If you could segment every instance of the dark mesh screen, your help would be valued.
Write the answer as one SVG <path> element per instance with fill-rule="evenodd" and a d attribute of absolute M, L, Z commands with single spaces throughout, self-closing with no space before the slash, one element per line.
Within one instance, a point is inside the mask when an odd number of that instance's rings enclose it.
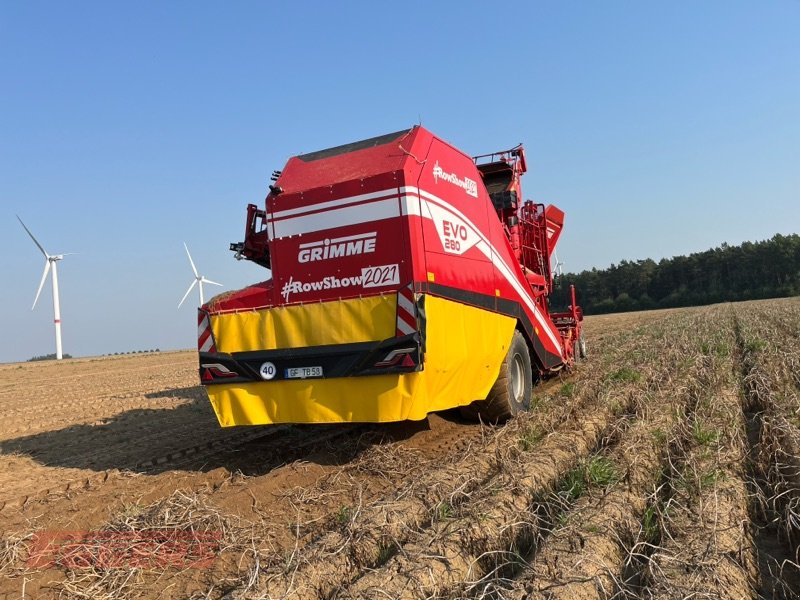
<path fill-rule="evenodd" d="M 343 145 L 296 156 L 301 160 L 305 162 L 310 162 L 367 148 L 383 145 L 395 140 L 410 131 L 410 129 L 404 130 L 371 138 Z"/>

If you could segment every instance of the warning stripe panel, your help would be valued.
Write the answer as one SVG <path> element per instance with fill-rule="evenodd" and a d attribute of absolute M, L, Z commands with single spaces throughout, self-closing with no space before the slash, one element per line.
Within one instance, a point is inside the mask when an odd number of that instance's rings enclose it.
<path fill-rule="evenodd" d="M 213 344 L 213 340 L 210 334 L 203 340 L 199 340 L 199 344 L 198 344 L 200 352 L 215 352 Z"/>
<path fill-rule="evenodd" d="M 414 302 L 413 284 L 410 284 L 398 291 L 397 298 L 397 314 L 396 337 L 408 335 L 417 331 L 417 323 L 416 310 Z"/>
<path fill-rule="evenodd" d="M 216 352 L 210 321 L 207 313 L 199 309 L 198 314 L 198 350 L 201 352 Z"/>

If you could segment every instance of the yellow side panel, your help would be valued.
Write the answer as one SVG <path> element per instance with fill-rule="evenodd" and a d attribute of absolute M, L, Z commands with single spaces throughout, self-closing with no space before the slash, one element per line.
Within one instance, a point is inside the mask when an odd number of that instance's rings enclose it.
<path fill-rule="evenodd" d="M 474 400 L 485 398 L 496 378 L 511 341 L 516 322 L 513 318 L 428 295 L 425 300 L 427 323 L 425 369 L 418 373 L 322 379 L 211 385 L 206 388 L 221 426 L 284 423 L 383 422 L 425 418 L 428 413 L 467 404 Z M 229 341 L 222 347 L 218 336 L 218 350 L 225 352 L 266 349 L 291 346 L 257 346 L 253 335 L 246 331 L 247 327 L 262 327 L 280 320 L 281 336 L 263 335 L 264 340 L 300 340 L 305 345 L 352 342 L 387 338 L 394 335 L 395 324 L 394 299 L 390 312 L 384 312 L 384 305 L 371 297 L 347 302 L 362 303 L 361 309 L 352 304 L 344 314 L 334 307 L 323 309 L 324 304 L 290 307 L 306 310 L 316 308 L 325 318 L 323 329 L 340 331 L 301 331 L 309 320 L 293 312 L 259 317 L 259 321 L 252 321 L 254 313 L 225 314 L 226 322 L 211 320 L 216 335 L 219 330 Z M 344 319 L 362 319 L 367 313 L 386 322 L 355 324 Z M 235 322 L 238 332 L 235 338 L 239 346 L 233 346 L 229 329 Z M 383 337 L 364 337 L 381 331 Z M 237 322 L 232 317 L 241 318 L 245 316 L 250 320 Z M 288 313 L 292 319 L 282 321 Z"/>
<path fill-rule="evenodd" d="M 413 415 L 403 418 L 422 419 L 427 413 L 467 404 L 475 400 L 485 398 L 497 377 L 502 362 L 507 354 L 516 324 L 516 319 L 434 296 L 426 296 L 425 305 L 427 320 L 425 370 L 416 374 L 422 380 L 420 401 L 414 404 Z"/>
<path fill-rule="evenodd" d="M 382 296 L 372 296 L 364 298 L 264 309 L 253 311 L 211 315 L 211 326 L 215 337 L 217 351 L 227 353 L 246 351 L 269 350 L 382 340 L 394 335 L 396 319 L 396 294 Z"/>

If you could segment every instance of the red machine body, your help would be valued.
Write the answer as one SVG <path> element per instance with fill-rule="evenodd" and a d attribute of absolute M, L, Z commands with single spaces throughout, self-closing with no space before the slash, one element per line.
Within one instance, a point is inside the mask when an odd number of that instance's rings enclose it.
<path fill-rule="evenodd" d="M 274 172 L 264 208 L 249 204 L 244 242 L 230 245 L 238 256 L 271 269 L 272 279 L 214 299 L 200 310 L 200 375 L 205 384 L 242 382 L 242 389 L 231 384 L 215 405 L 218 415 L 253 410 L 227 407 L 232 404 L 251 405 L 264 393 L 258 365 L 276 359 L 278 373 L 299 356 L 314 356 L 320 377 L 422 372 L 426 367 L 424 297 L 435 297 L 451 303 L 454 320 L 445 327 L 467 327 L 478 322 L 484 330 L 494 318 L 514 322 L 529 344 L 533 373 L 546 374 L 573 364 L 583 316 L 573 297 L 569 311 L 551 315 L 547 301 L 553 285 L 552 256 L 564 223 L 564 213 L 556 207 L 522 201 L 521 177 L 527 170 L 524 147 L 472 158 L 420 127 L 290 158 L 283 170 Z M 351 303 L 376 295 L 396 297 L 397 320 L 393 338 L 385 339 L 374 331 L 369 345 L 325 343 L 295 351 L 278 339 L 254 342 L 242 332 L 245 326 L 225 324 L 224 315 L 261 312 L 288 332 L 325 326 L 348 328 L 348 323 L 324 324 L 309 316 L 312 304 Z M 338 413 L 314 419 L 349 420 L 347 401 L 337 396 L 336 388 L 320 384 L 301 389 L 289 381 L 286 392 L 275 391 L 276 397 L 292 396 L 310 404 L 319 390 L 321 404 L 336 404 Z M 445 356 L 448 343 L 441 324 L 449 318 L 440 311 L 435 332 L 438 355 L 431 354 L 435 372 L 452 379 L 460 377 L 457 364 Z M 217 336 L 234 326 L 239 338 L 225 351 L 217 352 L 211 322 Z M 275 422 L 282 412 L 279 406 L 266 416 L 230 417 L 232 423 Z M 464 369 L 483 364 L 496 376 L 502 354 Z M 313 346 L 312 333 L 300 336 L 301 346 Z M 456 406 L 476 399 L 463 392 Z M 446 389 L 446 382 L 428 385 L 429 390 Z M 460 340 L 469 340 L 469 332 L 460 332 Z M 400 413 L 385 419 L 409 418 Z M 291 307 L 309 306 L 306 312 Z M 272 391 L 280 388 L 271 380 Z"/>
<path fill-rule="evenodd" d="M 540 373 L 558 369 L 574 361 L 574 344 L 580 334 L 582 312 L 573 299 L 569 312 L 550 314 L 547 300 L 553 283 L 552 256 L 564 223 L 564 213 L 555 206 L 522 201 L 521 177 L 527 170 L 524 147 L 472 158 L 419 126 L 408 130 L 292 158 L 277 176 L 262 210 L 249 204 L 244 244 L 231 245 L 243 257 L 272 269 L 272 280 L 244 290 L 226 299 L 216 310 L 254 308 L 359 296 L 367 293 L 392 292 L 412 282 L 416 291 L 439 295 L 517 317 L 534 351 Z M 362 267 L 367 254 L 370 267 Z"/>

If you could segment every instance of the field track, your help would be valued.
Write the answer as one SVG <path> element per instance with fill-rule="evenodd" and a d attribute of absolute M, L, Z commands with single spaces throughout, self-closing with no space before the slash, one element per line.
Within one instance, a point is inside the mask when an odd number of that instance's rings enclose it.
<path fill-rule="evenodd" d="M 581 598 L 800 598 L 800 298 L 587 318 L 586 328 L 590 357 L 574 371 L 536 385 L 532 412 L 498 428 L 463 421 L 455 411 L 430 415 L 426 421 L 379 425 L 219 428 L 197 377 L 195 352 L 175 352 L 0 366 L 0 600 L 15 598 Z M 40 556 L 42 538 L 85 532 Z"/>

